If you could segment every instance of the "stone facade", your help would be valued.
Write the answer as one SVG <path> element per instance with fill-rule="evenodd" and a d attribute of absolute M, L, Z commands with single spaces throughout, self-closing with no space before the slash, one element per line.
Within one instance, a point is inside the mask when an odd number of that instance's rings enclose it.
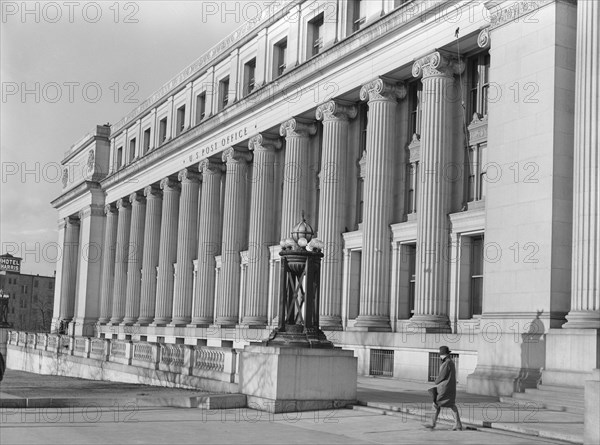
<path fill-rule="evenodd" d="M 69 323 L 69 333 L 137 342 L 239 347 L 264 339 L 276 323 L 279 270 L 278 243 L 304 215 L 324 242 L 321 323 L 335 345 L 355 351 L 359 373 L 425 380 L 436 370 L 431 354 L 445 343 L 459 356 L 458 380 L 472 392 L 504 394 L 534 386 L 546 376 L 559 384 L 580 386 L 599 361 L 597 347 L 583 360 L 565 363 L 557 358 L 563 345 L 598 344 L 600 312 L 598 264 L 598 63 L 597 38 L 600 21 L 597 2 L 567 0 L 440 2 L 431 0 L 289 2 L 239 30 L 183 71 L 113 127 L 99 126 L 70 149 L 64 160 L 63 194 L 53 202 L 60 217 L 59 244 L 69 246 L 57 271 L 54 324 Z"/>

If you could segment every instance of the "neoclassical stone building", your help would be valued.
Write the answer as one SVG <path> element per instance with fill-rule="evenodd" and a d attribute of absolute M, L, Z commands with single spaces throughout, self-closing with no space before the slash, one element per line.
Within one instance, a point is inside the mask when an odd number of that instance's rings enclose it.
<path fill-rule="evenodd" d="M 325 245 L 321 276 L 321 323 L 332 342 L 357 354 L 360 373 L 426 380 L 437 368 L 434 351 L 445 343 L 458 355 L 458 379 L 472 392 L 506 394 L 540 383 L 579 386 L 599 361 L 600 296 L 598 120 L 600 6 L 594 1 L 554 0 L 506 1 L 362 0 L 293 0 L 268 11 L 211 49 L 115 125 L 98 127 L 66 151 L 62 194 L 53 203 L 59 214 L 59 240 L 65 251 L 57 271 L 54 323 L 73 335 L 180 344 L 237 347 L 266 338 L 277 314 L 279 243 L 304 216 Z"/>

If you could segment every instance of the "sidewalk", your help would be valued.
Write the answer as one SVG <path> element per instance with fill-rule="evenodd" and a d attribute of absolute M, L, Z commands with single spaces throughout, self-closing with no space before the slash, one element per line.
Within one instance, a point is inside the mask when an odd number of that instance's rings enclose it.
<path fill-rule="evenodd" d="M 358 377 L 358 405 L 353 409 L 273 415 L 240 407 L 245 405 L 245 397 L 238 395 L 216 395 L 190 390 L 42 375 L 10 370 L 0 384 L 1 443 L 94 443 L 84 435 L 87 430 L 111 421 L 111 435 L 98 437 L 98 443 L 121 443 L 125 441 L 118 431 L 140 443 L 159 443 L 165 440 L 175 443 L 197 442 L 198 438 L 192 431 L 208 435 L 210 443 L 269 443 L 426 443 L 430 442 L 506 444 L 527 443 L 557 443 L 561 440 L 581 443 L 583 425 L 581 416 L 551 411 L 526 409 L 500 403 L 497 398 L 468 394 L 460 390 L 457 397 L 465 425 L 470 427 L 470 431 L 452 432 L 450 423 L 444 424 L 443 420 L 452 418 L 449 410 L 442 410 L 442 423 L 433 432 L 422 428 L 431 413 L 431 405 L 426 383 L 379 378 Z M 155 429 L 162 424 L 169 430 L 168 434 Z M 182 410 L 176 408 L 202 408 L 198 410 Z M 287 435 L 270 437 L 270 433 Z M 295 435 L 291 442 L 287 434 Z"/>
<path fill-rule="evenodd" d="M 497 397 L 469 394 L 459 387 L 457 394 L 457 402 L 463 423 L 467 426 L 475 428 L 490 428 L 577 443 L 583 443 L 583 415 L 543 409 L 534 402 L 525 402 L 521 404 L 501 403 Z M 389 415 L 404 413 L 419 416 L 424 422 L 430 420 L 433 411 L 430 394 L 426 391 L 432 384 L 402 380 L 358 376 L 358 409 L 375 410 Z M 451 410 L 443 409 L 440 418 L 453 423 Z"/>

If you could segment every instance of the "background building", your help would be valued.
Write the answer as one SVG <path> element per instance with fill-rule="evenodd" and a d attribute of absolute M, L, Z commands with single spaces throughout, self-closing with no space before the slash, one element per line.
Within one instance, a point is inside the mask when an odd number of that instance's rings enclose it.
<path fill-rule="evenodd" d="M 21 259 L 8 254 L 0 255 L 0 289 L 4 299 L 8 296 L 7 322 L 15 329 L 37 332 L 50 332 L 54 299 L 54 291 L 55 277 L 24 274 L 20 273 Z"/>
<path fill-rule="evenodd" d="M 306 1 L 285 2 L 245 25 L 183 71 L 122 120 L 110 126 L 99 126 L 65 152 L 62 195 L 53 202 L 59 213 L 59 243 L 65 251 L 57 275 L 54 323 L 68 323 L 71 334 L 178 344 L 238 347 L 266 338 L 277 314 L 279 242 L 304 215 L 326 245 L 321 277 L 321 324 L 336 345 L 356 351 L 360 373 L 425 380 L 437 369 L 435 350 L 445 343 L 457 354 L 459 382 L 475 393 L 508 394 L 540 383 L 581 387 L 592 369 L 599 367 L 600 279 L 598 200 L 598 33 L 600 8 L 597 2 L 560 0 L 511 1 Z"/>

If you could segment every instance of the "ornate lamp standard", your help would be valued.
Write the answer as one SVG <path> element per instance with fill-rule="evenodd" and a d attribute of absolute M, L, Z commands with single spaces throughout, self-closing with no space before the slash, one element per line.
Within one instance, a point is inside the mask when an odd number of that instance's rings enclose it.
<path fill-rule="evenodd" d="M 270 346 L 319 348 L 334 348 L 333 344 L 329 341 L 319 327 L 319 293 L 320 267 L 323 243 L 314 237 L 314 231 L 304 218 L 292 231 L 291 237 L 281 241 L 281 268 L 278 324 L 264 344 Z"/>
<path fill-rule="evenodd" d="M 0 289 L 0 327 L 13 327 L 7 320 L 8 316 L 8 307 L 9 303 L 10 295 L 5 293 L 3 289 Z"/>

